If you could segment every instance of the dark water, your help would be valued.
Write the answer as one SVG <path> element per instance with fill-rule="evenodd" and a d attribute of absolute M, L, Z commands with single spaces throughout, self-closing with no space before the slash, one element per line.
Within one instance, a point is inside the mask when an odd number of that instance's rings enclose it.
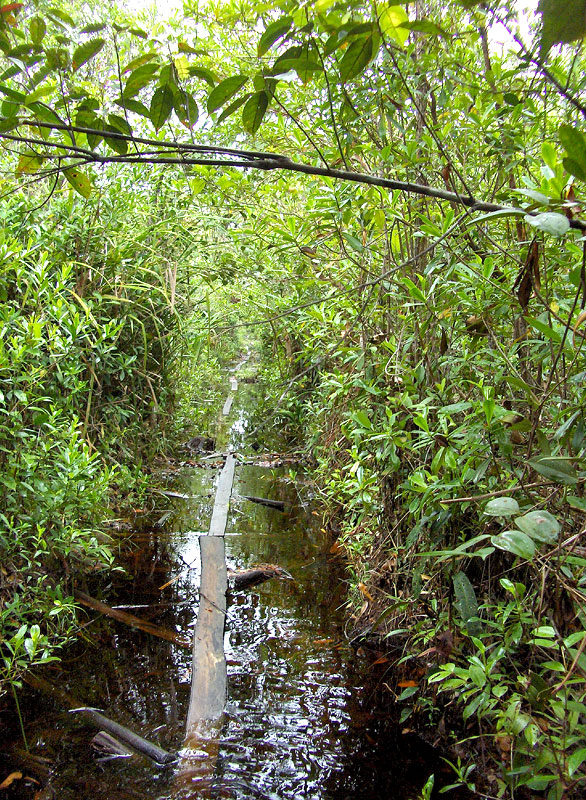
<path fill-rule="evenodd" d="M 250 591 L 233 595 L 228 608 L 225 640 L 228 663 L 228 699 L 218 747 L 201 752 L 202 774 L 185 782 L 177 765 L 161 769 L 137 758 L 105 760 L 89 746 L 95 732 L 47 698 L 25 693 L 22 708 L 31 755 L 10 752 L 10 739 L 23 748 L 14 717 L 5 717 L 0 780 L 17 768 L 33 780 L 15 780 L 4 796 L 59 800 L 219 798 L 332 799 L 371 797 L 415 800 L 430 772 L 441 773 L 436 755 L 412 734 L 403 734 L 396 723 L 388 691 L 381 692 L 385 667 L 371 667 L 372 657 L 353 651 L 344 637 L 345 590 L 342 567 L 331 554 L 302 474 L 293 479 L 285 469 L 242 464 L 237 469 L 226 539 L 228 565 L 234 569 L 268 562 L 280 564 L 294 576 L 294 581 L 273 580 Z M 181 749 L 189 697 L 191 652 L 90 612 L 82 640 L 60 665 L 44 672 L 49 680 L 74 694 L 81 704 L 101 708 L 105 714 L 173 752 Z M 130 612 L 190 636 L 197 613 L 199 572 L 198 533 L 208 528 L 218 470 L 212 459 L 210 469 L 169 463 L 156 479 L 169 489 L 189 495 L 191 499 L 172 499 L 160 494 L 149 517 L 151 525 L 133 533 L 125 552 L 127 579 L 114 578 L 107 602 L 127 606 Z M 249 459 L 249 408 L 254 407 L 253 388 L 241 386 L 230 417 L 231 425 L 220 418 L 217 434 L 219 447 L 228 444 Z M 239 498 L 246 494 L 285 500 L 285 513 Z M 159 588 L 177 575 L 177 580 L 165 589 Z"/>

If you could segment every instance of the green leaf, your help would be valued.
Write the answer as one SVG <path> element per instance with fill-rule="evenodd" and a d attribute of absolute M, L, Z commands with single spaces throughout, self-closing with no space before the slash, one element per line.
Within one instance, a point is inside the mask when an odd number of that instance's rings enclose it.
<path fill-rule="evenodd" d="M 253 134 L 258 130 L 269 104 L 269 96 L 265 90 L 252 94 L 243 108 L 242 117 L 243 126 L 246 131 Z"/>
<path fill-rule="evenodd" d="M 177 116 L 182 124 L 186 127 L 191 128 L 196 124 L 199 116 L 199 110 L 196 102 L 192 95 L 184 90 L 179 89 L 174 92 L 174 105 Z"/>
<path fill-rule="evenodd" d="M 296 72 L 300 80 L 305 84 L 312 78 L 314 74 L 323 71 L 323 67 L 321 64 L 305 55 L 297 58 L 279 59 L 270 71 L 275 77 L 286 75 L 292 71 Z"/>
<path fill-rule="evenodd" d="M 349 45 L 340 62 L 339 66 L 340 78 L 343 83 L 351 80 L 357 76 L 365 69 L 376 54 L 378 50 L 378 42 L 372 33 L 369 35 L 360 37 L 354 41 Z"/>
<path fill-rule="evenodd" d="M 191 76 L 200 78 L 207 82 L 210 86 L 214 87 L 216 82 L 216 78 L 213 72 L 206 68 L 198 66 L 190 66 L 189 71 Z"/>
<path fill-rule="evenodd" d="M 248 76 L 242 75 L 235 75 L 220 82 L 211 92 L 208 98 L 207 105 L 208 113 L 212 113 L 222 106 L 238 92 L 245 84 L 248 80 Z"/>
<path fill-rule="evenodd" d="M 573 126 L 569 124 L 562 124 L 558 129 L 558 137 L 560 142 L 569 156 L 586 165 L 586 140 L 581 132 Z"/>
<path fill-rule="evenodd" d="M 509 217 L 524 216 L 526 212 L 524 210 L 511 207 L 510 209 L 505 209 L 493 212 L 486 213 L 472 219 L 469 226 L 476 225 L 486 221 L 493 221 Z"/>
<path fill-rule="evenodd" d="M 129 62 L 122 70 L 122 73 L 131 72 L 139 67 L 144 65 L 148 63 L 154 59 L 158 55 L 153 52 L 149 52 L 136 57 Z"/>
<path fill-rule="evenodd" d="M 570 225 L 568 218 L 562 214 L 554 212 L 545 212 L 535 215 L 525 215 L 526 222 L 537 229 L 557 237 L 564 236 L 569 229 Z"/>
<path fill-rule="evenodd" d="M 514 498 L 508 497 L 501 497 L 489 500 L 484 509 L 484 513 L 491 516 L 501 516 L 506 517 L 511 516 L 519 512 L 519 504 Z"/>
<path fill-rule="evenodd" d="M 499 549 L 507 551 L 528 560 L 532 560 L 535 553 L 535 545 L 531 538 L 521 531 L 515 530 L 508 530 L 498 535 L 491 537 L 492 544 Z"/>
<path fill-rule="evenodd" d="M 269 25 L 262 35 L 257 47 L 257 55 L 261 57 L 271 48 L 273 44 L 284 36 L 289 31 L 294 19 L 290 16 L 284 16 Z"/>
<path fill-rule="evenodd" d="M 541 149 L 541 154 L 544 162 L 550 169 L 555 170 L 557 162 L 557 153 L 553 144 L 546 141 L 542 142 Z"/>
<path fill-rule="evenodd" d="M 528 324 L 549 339 L 556 343 L 560 343 L 562 338 L 560 333 L 548 325 L 537 318 L 526 315 L 525 319 Z"/>
<path fill-rule="evenodd" d="M 105 44 L 105 40 L 102 38 L 96 38 L 85 43 L 76 48 L 73 55 L 72 63 L 72 67 L 75 72 L 77 70 L 86 63 L 101 51 Z"/>
<path fill-rule="evenodd" d="M 72 17 L 68 14 L 60 7 L 53 6 L 48 9 L 51 15 L 67 25 L 67 26 L 71 27 L 75 27 L 75 22 Z"/>
<path fill-rule="evenodd" d="M 570 174 L 582 181 L 586 181 L 586 167 L 582 166 L 582 164 L 571 158 L 564 158 L 562 162 L 564 169 Z"/>
<path fill-rule="evenodd" d="M 390 6 L 383 10 L 379 17 L 379 25 L 383 34 L 392 38 L 402 46 L 404 45 L 409 35 L 409 30 L 405 27 L 403 27 L 405 23 L 409 24 L 409 18 L 404 9 L 400 6 Z M 437 28 L 437 26 L 432 27 Z"/>
<path fill-rule="evenodd" d="M 18 163 L 16 169 L 16 174 L 29 174 L 37 172 L 41 168 L 44 159 L 35 153 L 24 153 L 19 156 Z"/>
<path fill-rule="evenodd" d="M 77 168 L 63 170 L 66 179 L 77 192 L 86 199 L 89 198 L 92 192 L 92 185 L 89 179 L 82 171 Z"/>
<path fill-rule="evenodd" d="M 219 117 L 218 116 L 217 125 L 223 121 L 233 114 L 237 110 L 248 100 L 252 93 L 248 93 L 240 97 L 235 100 L 223 110 Z"/>
<path fill-rule="evenodd" d="M 586 498 L 582 498 L 574 495 L 570 495 L 566 498 L 569 505 L 574 508 L 581 511 L 586 512 Z"/>
<path fill-rule="evenodd" d="M 575 484 L 579 481 L 576 471 L 572 465 L 570 459 L 562 457 L 540 456 L 529 460 L 529 463 L 536 472 L 556 482 L 564 484 Z"/>
<path fill-rule="evenodd" d="M 46 34 L 46 24 L 43 18 L 37 15 L 32 18 L 29 23 L 29 30 L 32 42 L 37 46 L 41 44 Z"/>
<path fill-rule="evenodd" d="M 358 410 L 352 415 L 361 426 L 366 429 L 372 429 L 372 424 L 369 417 L 366 412 L 362 411 L 363 410 Z"/>
<path fill-rule="evenodd" d="M 550 198 L 538 191 L 530 189 L 517 189 L 513 192 L 529 198 L 539 205 L 549 205 L 550 201 Z"/>
<path fill-rule="evenodd" d="M 108 115 L 108 122 L 104 127 L 104 131 L 116 134 L 121 133 L 128 136 L 132 133 L 131 129 L 125 119 L 115 114 Z M 128 141 L 117 137 L 112 137 L 104 136 L 105 143 L 119 155 L 125 155 L 128 151 Z"/>
<path fill-rule="evenodd" d="M 81 29 L 80 33 L 96 33 L 101 31 L 106 28 L 106 22 L 100 23 L 93 23 L 88 25 Z"/>
<path fill-rule="evenodd" d="M 120 97 L 114 103 L 124 109 L 131 111 L 149 119 L 150 117 L 150 110 L 142 103 L 134 99 Z"/>
<path fill-rule="evenodd" d="M 581 132 L 573 126 L 568 124 L 562 124 L 558 130 L 558 137 L 567 154 L 567 158 L 563 158 L 563 166 L 568 172 L 581 180 L 586 180 L 586 140 Z"/>
<path fill-rule="evenodd" d="M 364 247 L 360 241 L 360 240 L 350 234 L 344 233 L 343 237 L 354 251 L 358 253 L 364 252 Z"/>
<path fill-rule="evenodd" d="M 168 84 L 159 88 L 155 91 L 151 100 L 150 109 L 150 117 L 156 130 L 159 131 L 160 129 L 170 117 L 174 103 L 173 90 Z"/>
<path fill-rule="evenodd" d="M 574 774 L 581 766 L 586 759 L 586 748 L 581 748 L 573 753 L 568 759 L 568 776 L 571 778 Z"/>
<path fill-rule="evenodd" d="M 160 65 L 157 63 L 147 63 L 135 69 L 129 76 L 123 91 L 123 96 L 125 99 L 135 96 L 143 88 L 151 82 L 156 79 Z"/>
<path fill-rule="evenodd" d="M 462 620 L 467 626 L 469 633 L 475 635 L 480 627 L 478 621 L 470 622 L 473 618 L 478 616 L 478 601 L 473 586 L 465 573 L 461 571 L 452 576 L 455 598 L 455 605 Z"/>
<path fill-rule="evenodd" d="M 415 300 L 419 302 L 425 303 L 426 301 L 425 296 L 421 290 L 411 279 L 407 277 L 403 277 L 401 281 L 407 288 L 411 297 Z"/>
<path fill-rule="evenodd" d="M 128 141 L 124 139 L 121 139 L 115 136 L 111 137 L 104 135 L 104 142 L 115 152 L 120 155 L 126 155 L 128 151 Z M 107 132 L 116 134 L 120 132 L 117 127 L 106 123 L 103 127 L 106 134 Z"/>
<path fill-rule="evenodd" d="M 540 58 L 544 58 L 554 44 L 568 43 L 586 36 L 586 0 L 540 0 L 537 11 L 542 14 L 542 25 L 540 49 Z"/>
<path fill-rule="evenodd" d="M 407 29 L 407 31 L 414 31 L 439 36 L 446 39 L 450 39 L 450 34 L 445 30 L 435 23 L 427 19 L 420 19 L 418 20 L 410 20 L 401 24 L 398 28 L 398 32 L 401 33 L 402 29 Z"/>
<path fill-rule="evenodd" d="M 515 519 L 515 525 L 534 540 L 551 544 L 557 540 L 561 527 L 557 519 L 547 511 L 533 511 L 526 514 Z"/>
<path fill-rule="evenodd" d="M 108 121 L 109 125 L 119 132 L 129 136 L 132 134 L 132 130 L 126 119 L 118 115 L 114 114 L 108 114 Z"/>

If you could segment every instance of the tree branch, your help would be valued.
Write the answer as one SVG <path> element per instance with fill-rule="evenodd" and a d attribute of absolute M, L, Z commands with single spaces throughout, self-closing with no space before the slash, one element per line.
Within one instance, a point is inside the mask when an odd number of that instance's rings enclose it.
<path fill-rule="evenodd" d="M 534 211 L 525 212 L 515 207 L 481 201 L 471 196 L 407 181 L 400 181 L 352 171 L 318 166 L 296 162 L 281 154 L 267 153 L 206 145 L 168 142 L 136 137 L 120 133 L 55 123 L 24 121 L 20 124 L 92 135 L 106 139 L 114 139 L 163 148 L 162 155 L 152 155 L 139 152 L 128 155 L 105 155 L 63 144 L 61 149 L 71 151 L 71 156 L 80 159 L 75 165 L 94 163 L 102 164 L 123 163 L 161 165 L 182 165 L 228 167 L 243 169 L 249 168 L 266 171 L 282 170 L 375 186 L 433 198 L 457 204 L 473 211 L 492 212 L 515 212 L 536 215 Z M 38 145 L 39 139 L 0 132 L 0 137 L 26 144 L 33 143 Z M 571 219 L 568 224 L 572 229 L 586 231 L 586 221 Z M 199 153 L 219 156 L 216 158 L 207 158 L 193 155 Z"/>

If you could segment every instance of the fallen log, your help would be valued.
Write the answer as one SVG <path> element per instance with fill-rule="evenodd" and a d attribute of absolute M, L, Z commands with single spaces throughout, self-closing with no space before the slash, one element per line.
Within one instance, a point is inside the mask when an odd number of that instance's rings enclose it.
<path fill-rule="evenodd" d="M 118 609 L 114 609 L 82 592 L 78 591 L 75 594 L 75 598 L 79 603 L 100 613 L 155 636 L 178 645 L 187 649 L 191 648 L 190 642 L 184 637 L 174 631 L 162 627 L 141 619 L 133 615 Z"/>
<path fill-rule="evenodd" d="M 42 678 L 28 674 L 25 679 L 31 687 L 58 700 L 68 707 L 70 712 L 79 713 L 83 718 L 87 722 L 100 730 L 104 730 L 131 747 L 135 751 L 146 756 L 156 763 L 163 765 L 172 763 L 176 760 L 176 756 L 140 736 L 124 726 L 119 724 L 92 708 L 80 705 L 73 696 Z"/>
<path fill-rule="evenodd" d="M 285 505 L 284 501 L 276 500 L 271 499 L 252 496 L 241 495 L 242 498 L 254 503 L 260 504 L 269 507 L 274 508 L 280 511 L 285 512 Z"/>
<path fill-rule="evenodd" d="M 271 579 L 276 578 L 282 580 L 294 580 L 292 575 L 287 571 L 275 564 L 264 564 L 252 568 L 241 570 L 228 572 L 229 587 L 235 591 L 240 591 L 245 590 Z"/>
<path fill-rule="evenodd" d="M 136 755 L 134 750 L 105 731 L 100 731 L 91 739 L 91 745 L 95 750 L 109 758 L 120 757 L 131 757 Z"/>

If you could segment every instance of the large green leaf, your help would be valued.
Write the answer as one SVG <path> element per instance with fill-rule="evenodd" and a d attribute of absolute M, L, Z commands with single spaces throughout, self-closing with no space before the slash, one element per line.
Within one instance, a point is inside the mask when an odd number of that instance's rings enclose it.
<path fill-rule="evenodd" d="M 253 134 L 258 130 L 269 104 L 269 97 L 266 91 L 262 90 L 251 95 L 243 108 L 242 117 L 243 126 L 246 131 Z"/>
<path fill-rule="evenodd" d="M 64 174 L 67 180 L 74 189 L 82 196 L 87 199 L 92 194 L 92 185 L 88 177 L 79 169 L 76 167 L 74 168 L 64 170 Z"/>
<path fill-rule="evenodd" d="M 575 469 L 572 465 L 571 460 L 565 457 L 538 456 L 529 460 L 529 463 L 536 472 L 556 482 L 564 484 L 576 484 L 579 480 Z"/>
<path fill-rule="evenodd" d="M 455 605 L 462 620 L 467 626 L 469 632 L 473 635 L 478 634 L 480 626 L 478 621 L 472 619 L 478 616 L 478 602 L 475 591 L 470 581 L 465 573 L 460 571 L 453 576 L 453 583 L 455 598 Z"/>
<path fill-rule="evenodd" d="M 556 44 L 567 43 L 583 38 L 586 34 L 586 0 L 540 0 L 537 11 L 542 14 L 542 25 L 540 49 L 540 57 L 544 59 L 551 47 Z"/>
<path fill-rule="evenodd" d="M 129 76 L 123 91 L 123 95 L 124 99 L 134 97 L 143 88 L 156 79 L 160 64 L 156 63 L 148 63 L 142 65 L 134 70 Z"/>
<path fill-rule="evenodd" d="M 150 110 L 142 103 L 135 99 L 120 97 L 115 101 L 116 105 L 150 119 Z"/>
<path fill-rule="evenodd" d="M 154 52 L 149 52 L 140 55 L 130 61 L 122 70 L 122 73 L 131 72 L 139 67 L 144 65 L 152 61 L 158 55 Z"/>
<path fill-rule="evenodd" d="M 562 338 L 560 333 L 541 320 L 531 316 L 526 316 L 525 319 L 528 323 L 530 325 L 549 339 L 556 343 L 560 343 Z"/>
<path fill-rule="evenodd" d="M 217 121 L 218 124 L 225 120 L 237 111 L 250 97 L 252 93 L 247 93 L 242 96 L 237 98 L 224 109 L 218 118 Z"/>
<path fill-rule="evenodd" d="M 494 546 L 498 548 L 512 553 L 528 560 L 532 560 L 535 553 L 535 545 L 532 539 L 524 533 L 518 530 L 507 530 L 500 534 L 491 537 L 491 541 Z"/>
<path fill-rule="evenodd" d="M 563 214 L 552 212 L 544 212 L 536 215 L 526 215 L 525 220 L 527 223 L 541 231 L 545 232 L 556 237 L 560 237 L 566 234 L 570 227 L 569 219 Z"/>
<path fill-rule="evenodd" d="M 84 43 L 77 47 L 73 54 L 72 65 L 73 70 L 76 71 L 101 51 L 105 44 L 105 40 L 102 38 L 97 38 Z"/>
<path fill-rule="evenodd" d="M 502 516 L 507 517 L 519 512 L 519 503 L 513 498 L 509 497 L 491 498 L 484 509 L 484 513 L 491 516 Z"/>
<path fill-rule="evenodd" d="M 409 22 L 409 18 L 404 8 L 400 6 L 391 6 L 384 9 L 379 17 L 379 25 L 383 34 L 392 38 L 402 46 L 404 45 L 409 35 L 409 30 L 402 26 Z"/>
<path fill-rule="evenodd" d="M 110 114 L 108 117 L 107 123 L 104 127 L 105 131 L 116 134 L 119 133 L 126 135 L 131 135 L 132 131 L 126 120 L 118 115 Z M 107 145 L 117 153 L 125 156 L 128 151 L 128 140 L 115 137 L 109 137 L 105 136 L 104 139 Z"/>
<path fill-rule="evenodd" d="M 568 124 L 562 124 L 558 130 L 558 137 L 560 142 L 566 151 L 568 157 L 563 160 L 564 168 L 571 174 L 581 180 L 586 180 L 586 140 L 583 134 L 573 126 Z"/>
<path fill-rule="evenodd" d="M 257 47 L 257 53 L 260 58 L 264 54 L 271 48 L 273 44 L 284 36 L 289 31 L 294 19 L 290 16 L 284 16 L 269 25 L 262 35 Z"/>
<path fill-rule="evenodd" d="M 376 54 L 378 50 L 378 40 L 372 32 L 370 34 L 357 38 L 349 45 L 340 62 L 339 67 L 340 77 L 342 82 L 346 82 L 358 76 L 367 66 Z"/>
<path fill-rule="evenodd" d="M 41 44 L 46 34 L 46 24 L 43 18 L 37 15 L 32 18 L 29 23 L 29 30 L 32 42 L 37 46 Z"/>
<path fill-rule="evenodd" d="M 532 539 L 540 542 L 553 543 L 557 540 L 561 527 L 557 519 L 549 512 L 544 510 L 540 511 L 533 511 L 526 514 L 515 519 L 515 524 Z"/>
<path fill-rule="evenodd" d="M 318 72 L 323 72 L 323 67 L 321 63 L 311 58 L 305 54 L 297 58 L 279 59 L 271 69 L 271 73 L 276 76 L 285 75 L 291 71 L 295 71 L 301 81 L 305 84 Z"/>
<path fill-rule="evenodd" d="M 208 112 L 212 113 L 225 104 L 229 100 L 245 85 L 248 80 L 248 76 L 239 74 L 225 79 L 218 84 L 211 92 L 208 98 L 207 105 Z"/>
<path fill-rule="evenodd" d="M 211 86 L 214 87 L 216 83 L 216 77 L 212 71 L 204 67 L 193 65 L 189 66 L 189 72 L 191 76 L 197 77 L 202 79 Z"/>
<path fill-rule="evenodd" d="M 173 90 L 169 84 L 156 89 L 151 100 L 150 109 L 150 118 L 157 132 L 163 126 L 170 116 L 174 106 Z"/>

